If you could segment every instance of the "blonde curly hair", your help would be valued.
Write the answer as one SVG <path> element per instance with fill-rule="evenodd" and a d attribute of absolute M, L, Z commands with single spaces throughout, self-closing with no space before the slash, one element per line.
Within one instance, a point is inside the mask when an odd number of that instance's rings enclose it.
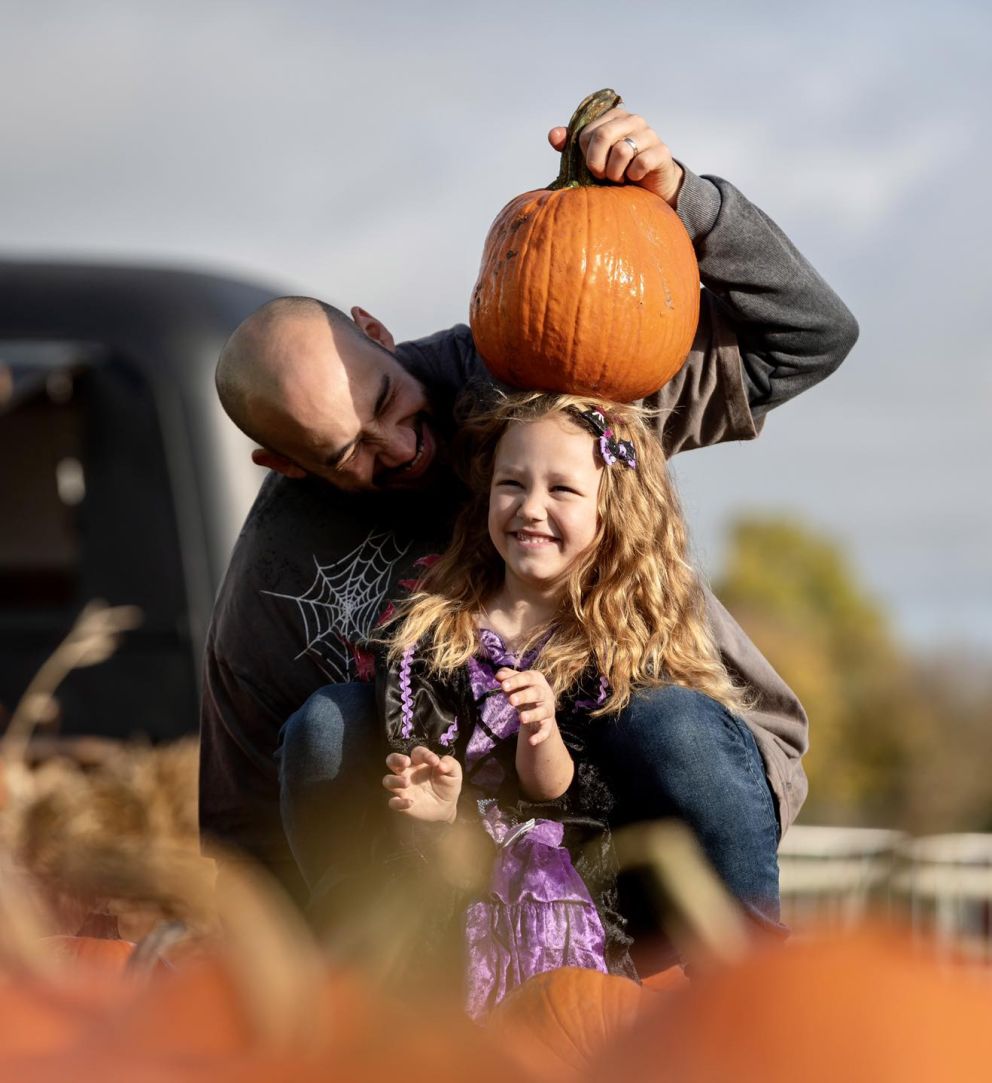
<path fill-rule="evenodd" d="M 464 474 L 471 496 L 457 518 L 450 547 L 428 570 L 417 590 L 397 612 L 390 640 L 390 659 L 396 659 L 414 643 L 434 673 L 445 674 L 465 664 L 478 651 L 478 616 L 504 581 L 504 564 L 488 533 L 489 492 L 497 446 L 508 426 L 558 416 L 579 431 L 588 431 L 574 413 L 597 409 L 607 417 L 614 436 L 634 444 L 637 469 L 618 464 L 601 470 L 598 497 L 598 527 L 594 540 L 565 575 L 558 611 L 549 622 L 533 630 L 518 655 L 544 640 L 538 666 L 558 698 L 591 668 L 609 682 L 609 696 L 594 714 L 613 714 L 625 707 L 635 687 L 676 684 L 700 691 L 735 711 L 744 707 L 744 692 L 731 681 L 708 629 L 702 586 L 686 557 L 687 537 L 681 509 L 658 441 L 646 422 L 646 410 L 581 396 L 530 392 L 505 395 L 466 418 L 459 433 L 455 459 L 465 464 Z"/>

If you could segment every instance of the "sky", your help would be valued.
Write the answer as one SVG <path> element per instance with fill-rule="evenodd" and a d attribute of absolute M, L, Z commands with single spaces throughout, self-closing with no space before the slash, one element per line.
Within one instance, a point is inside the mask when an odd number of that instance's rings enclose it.
<path fill-rule="evenodd" d="M 992 648 L 992 507 L 986 475 L 992 459 L 992 365 L 983 320 L 992 281 L 984 188 L 992 172 L 989 132 L 991 8 L 977 2 L 778 3 L 523 3 L 229 2 L 0 2 L 0 257 L 59 256 L 151 262 L 213 270 L 371 310 L 402 340 L 463 321 L 488 225 L 508 198 L 551 181 L 558 163 L 545 138 L 590 90 L 612 85 L 694 171 L 726 177 L 774 218 L 854 311 L 862 336 L 846 363 L 825 383 L 771 414 L 760 440 L 687 454 L 675 465 L 698 557 L 710 574 L 719 570 L 727 524 L 744 511 L 792 515 L 836 540 L 908 641 L 923 646 L 956 643 Z"/>

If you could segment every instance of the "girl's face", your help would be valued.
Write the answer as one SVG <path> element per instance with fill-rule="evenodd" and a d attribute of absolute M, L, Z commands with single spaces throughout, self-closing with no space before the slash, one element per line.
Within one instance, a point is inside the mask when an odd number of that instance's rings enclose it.
<path fill-rule="evenodd" d="M 593 543 L 598 527 L 598 494 L 602 465 L 596 460 L 594 437 L 562 417 L 553 415 L 537 421 L 511 423 L 497 445 L 490 494 L 488 526 L 491 539 L 505 563 L 507 580 L 516 579 L 520 584 L 543 590 L 558 583 L 573 563 Z"/>

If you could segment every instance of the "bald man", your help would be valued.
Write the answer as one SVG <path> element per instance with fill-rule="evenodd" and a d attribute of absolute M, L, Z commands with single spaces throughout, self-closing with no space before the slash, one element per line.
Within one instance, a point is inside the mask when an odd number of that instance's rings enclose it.
<path fill-rule="evenodd" d="M 233 420 L 260 445 L 254 461 L 271 469 L 239 538 L 216 607 L 207 645 L 202 719 L 201 822 L 204 832 L 270 866 L 301 899 L 326 875 L 336 839 L 361 837 L 364 811 L 341 795 L 342 768 L 368 760 L 374 724 L 367 640 L 382 615 L 416 580 L 424 559 L 445 549 L 460 493 L 445 463 L 455 397 L 462 388 L 489 377 L 465 325 L 397 346 L 384 326 L 360 307 L 347 315 L 313 298 L 282 298 L 261 308 L 234 333 L 218 364 L 218 391 Z M 767 413 L 835 370 L 857 338 L 857 326 L 847 309 L 775 225 L 726 181 L 697 176 L 677 163 L 643 119 L 618 109 L 605 116 L 583 145 L 592 172 L 644 186 L 674 206 L 695 244 L 703 285 L 699 326 L 686 366 L 657 396 L 659 438 L 667 454 L 758 436 Z M 771 923 L 778 917 L 776 842 L 798 812 L 807 788 L 800 760 L 807 743 L 807 721 L 798 701 L 715 598 L 710 598 L 710 620 L 729 669 L 756 692 L 756 707 L 740 720 L 718 711 L 702 719 L 680 702 L 670 724 L 660 728 L 651 696 L 633 703 L 618 726 L 604 727 L 602 762 L 625 765 L 624 804 L 616 822 L 676 814 L 693 826 L 731 891 Z M 283 791 L 282 818 L 276 750 L 287 719 L 281 756 Z"/>
<path fill-rule="evenodd" d="M 279 298 L 262 307 L 238 328 L 223 350 L 217 369 L 217 391 L 232 420 L 263 447 L 253 454 L 254 462 L 291 478 L 318 477 L 345 491 L 380 490 L 419 486 L 437 458 L 438 444 L 432 429 L 426 388 L 394 358 L 395 344 L 389 332 L 360 307 L 352 309 L 353 321 L 331 306 L 309 298 Z"/>

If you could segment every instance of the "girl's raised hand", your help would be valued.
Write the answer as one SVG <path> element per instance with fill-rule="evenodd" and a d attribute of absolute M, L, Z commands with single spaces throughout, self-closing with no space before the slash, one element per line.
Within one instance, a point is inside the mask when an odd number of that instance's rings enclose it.
<path fill-rule="evenodd" d="M 382 780 L 383 787 L 392 794 L 388 802 L 389 808 L 413 818 L 425 821 L 453 823 L 456 817 L 458 799 L 462 785 L 462 768 L 453 756 L 441 757 L 424 746 L 415 746 L 409 756 L 395 752 L 386 757 L 386 765 L 390 772 Z"/>
<path fill-rule="evenodd" d="M 556 725 L 554 693 L 543 674 L 536 670 L 518 672 L 507 667 L 497 671 L 495 675 L 511 705 L 517 709 L 522 732 L 527 732 L 527 743 L 532 746 L 540 745 L 550 737 Z"/>

